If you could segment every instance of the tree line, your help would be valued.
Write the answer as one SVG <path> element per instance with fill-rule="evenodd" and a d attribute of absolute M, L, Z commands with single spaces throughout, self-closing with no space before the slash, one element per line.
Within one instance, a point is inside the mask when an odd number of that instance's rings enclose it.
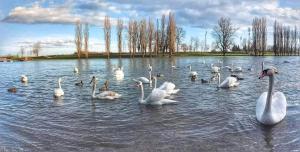
<path fill-rule="evenodd" d="M 124 52 L 123 47 L 123 36 L 125 35 L 127 39 L 127 48 L 131 58 L 137 55 L 146 56 L 156 56 L 160 54 L 172 56 L 174 54 L 179 51 L 179 46 L 182 42 L 185 36 L 185 32 L 182 27 L 177 27 L 174 14 L 170 12 L 168 16 L 164 15 L 159 19 L 156 20 L 156 22 L 150 18 L 148 20 L 144 18 L 140 20 L 130 19 L 127 25 L 125 25 L 122 19 L 118 19 L 116 24 L 117 38 L 117 45 L 119 56 Z M 77 21 L 75 29 L 75 37 L 76 53 L 79 59 L 85 51 L 85 56 L 88 57 L 88 25 L 86 24 L 83 33 L 82 24 Z M 105 54 L 109 59 L 111 52 L 111 39 L 112 25 L 111 20 L 109 16 L 105 16 L 103 24 L 103 28 L 105 45 Z M 84 40 L 84 50 L 82 48 L 82 44 Z M 124 32 L 126 29 L 126 33 Z"/>

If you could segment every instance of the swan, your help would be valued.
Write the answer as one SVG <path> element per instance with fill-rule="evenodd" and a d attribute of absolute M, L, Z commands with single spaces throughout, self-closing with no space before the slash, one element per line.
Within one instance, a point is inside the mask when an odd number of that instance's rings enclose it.
<path fill-rule="evenodd" d="M 145 77 L 140 77 L 136 79 L 132 79 L 135 81 L 140 81 L 145 84 L 152 84 L 151 73 L 151 71 L 149 71 L 149 79 Z"/>
<path fill-rule="evenodd" d="M 74 73 L 79 73 L 79 71 L 77 67 L 74 67 Z"/>
<path fill-rule="evenodd" d="M 180 90 L 181 89 L 175 89 L 176 85 L 174 83 L 170 82 L 164 82 L 161 86 L 156 89 L 158 89 L 166 91 L 166 93 L 168 96 L 174 94 L 178 93 Z M 153 78 L 155 82 L 154 83 L 154 88 L 156 88 L 157 84 L 157 79 L 158 78 L 154 77 Z"/>
<path fill-rule="evenodd" d="M 144 94 L 143 83 L 141 81 L 137 81 L 138 85 L 141 89 L 141 96 L 139 100 L 139 103 L 144 104 L 156 105 L 160 105 L 176 103 L 177 101 L 169 99 L 165 99 L 166 95 L 165 94 L 166 92 L 162 90 L 158 89 L 153 89 L 152 91 L 146 99 L 144 99 Z"/>
<path fill-rule="evenodd" d="M 194 77 L 192 76 L 197 77 L 198 75 L 199 74 L 195 71 L 192 71 L 192 66 L 190 65 L 188 66 L 190 71 L 189 72 L 189 77 Z"/>
<path fill-rule="evenodd" d="M 211 65 L 211 72 L 213 73 L 217 73 L 221 70 L 220 69 L 219 67 L 212 64 Z"/>
<path fill-rule="evenodd" d="M 124 78 L 124 74 L 122 66 L 121 68 L 117 68 L 115 71 L 115 75 L 118 80 L 122 80 Z"/>
<path fill-rule="evenodd" d="M 236 77 L 234 77 L 230 76 L 225 79 L 222 83 L 220 83 L 221 77 L 219 72 L 218 75 L 218 85 L 219 83 L 218 87 L 221 88 L 227 88 L 236 87 L 240 84 L 239 83 Z"/>
<path fill-rule="evenodd" d="M 21 82 L 25 83 L 28 82 L 28 77 L 25 75 L 21 75 Z"/>
<path fill-rule="evenodd" d="M 95 96 L 96 88 L 96 77 L 93 77 L 91 82 L 93 82 L 92 94 L 92 98 L 97 99 L 106 99 L 113 100 L 121 97 L 121 95 L 115 92 L 111 91 L 104 91 L 96 95 Z"/>
<path fill-rule="evenodd" d="M 278 123 L 282 120 L 283 120 L 286 114 L 286 112 L 287 104 L 285 95 L 281 92 L 274 92 L 273 94 L 274 75 L 278 73 L 276 68 L 270 68 L 272 69 L 267 69 L 263 70 L 259 78 L 260 79 L 261 79 L 266 76 L 270 77 L 269 78 L 269 87 L 268 92 L 266 92 L 262 93 L 260 97 L 257 99 L 256 108 L 256 117 L 259 122 L 265 125 L 273 125 Z"/>
<path fill-rule="evenodd" d="M 60 97 L 64 95 L 64 92 L 62 88 L 61 87 L 61 78 L 59 78 L 58 81 L 58 88 L 55 88 L 54 91 L 54 96 L 56 97 Z"/>
<path fill-rule="evenodd" d="M 148 66 L 148 71 L 152 71 L 152 67 L 149 63 Z"/>

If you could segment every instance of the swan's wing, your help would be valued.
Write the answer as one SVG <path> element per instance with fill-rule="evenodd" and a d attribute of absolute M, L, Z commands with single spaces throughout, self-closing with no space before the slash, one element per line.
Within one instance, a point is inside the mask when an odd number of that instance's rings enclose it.
<path fill-rule="evenodd" d="M 138 80 L 144 83 L 149 83 L 150 82 L 149 79 L 148 79 L 145 77 L 140 77 L 136 80 Z"/>
<path fill-rule="evenodd" d="M 239 85 L 239 83 L 237 79 L 238 78 L 232 77 L 227 77 L 229 85 L 229 87 L 234 87 Z"/>
<path fill-rule="evenodd" d="M 175 89 L 175 84 L 174 84 L 170 82 L 164 82 L 159 88 L 159 89 L 169 91 L 171 91 Z"/>
<path fill-rule="evenodd" d="M 260 119 L 264 111 L 266 103 L 267 97 L 267 92 L 264 92 L 264 94 L 263 92 L 257 100 L 256 105 L 256 115 L 257 119 Z"/>
<path fill-rule="evenodd" d="M 274 111 L 275 112 L 284 117 L 286 115 L 286 111 L 287 103 L 285 95 L 281 92 L 275 92 L 272 97 L 272 108 Z"/>
<path fill-rule="evenodd" d="M 219 87 L 224 88 L 228 88 L 229 86 L 229 77 L 227 77 L 219 86 Z"/>
<path fill-rule="evenodd" d="M 150 95 L 149 94 L 149 99 L 147 99 L 151 102 L 159 101 L 163 99 L 167 96 L 166 91 L 158 89 L 153 89 Z"/>
<path fill-rule="evenodd" d="M 54 91 L 55 96 L 60 96 L 64 95 L 64 93 L 62 89 L 58 88 L 57 87 Z"/>
<path fill-rule="evenodd" d="M 168 104 L 172 104 L 177 103 L 177 101 L 169 99 L 163 99 L 159 101 L 161 105 Z"/>

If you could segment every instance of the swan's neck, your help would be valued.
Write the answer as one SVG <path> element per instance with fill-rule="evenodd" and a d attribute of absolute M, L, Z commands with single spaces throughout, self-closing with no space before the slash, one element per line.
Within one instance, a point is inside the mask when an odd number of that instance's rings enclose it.
<path fill-rule="evenodd" d="M 93 88 L 91 89 L 93 89 L 92 93 L 92 97 L 95 97 L 96 85 L 95 81 L 93 84 Z"/>
<path fill-rule="evenodd" d="M 272 96 L 273 91 L 274 77 L 272 74 L 270 77 L 269 75 L 269 87 L 267 95 L 267 99 L 265 108 L 264 112 L 270 112 L 271 110 Z"/>
<path fill-rule="evenodd" d="M 141 87 L 141 93 L 140 102 L 143 102 L 144 100 L 144 90 L 143 85 L 139 86 Z"/>
<path fill-rule="evenodd" d="M 61 81 L 58 81 L 58 86 L 61 90 Z"/>
<path fill-rule="evenodd" d="M 220 72 L 218 75 L 218 85 L 220 85 L 221 77 Z"/>
<path fill-rule="evenodd" d="M 157 78 L 155 78 L 154 81 L 154 88 L 158 87 L 157 86 Z"/>
<path fill-rule="evenodd" d="M 151 75 L 151 71 L 149 71 L 149 83 L 152 84 Z"/>
<path fill-rule="evenodd" d="M 190 73 L 192 71 L 192 67 L 190 65 L 189 67 Z"/>

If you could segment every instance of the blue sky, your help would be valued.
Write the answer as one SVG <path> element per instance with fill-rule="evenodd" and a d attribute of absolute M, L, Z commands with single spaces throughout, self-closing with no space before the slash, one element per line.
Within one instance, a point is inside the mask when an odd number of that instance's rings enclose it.
<path fill-rule="evenodd" d="M 185 40 L 189 44 L 190 36 L 197 37 L 203 42 L 205 31 L 208 31 L 208 44 L 212 44 L 211 30 L 221 16 L 230 17 L 234 25 L 239 28 L 235 42 L 239 42 L 240 35 L 246 38 L 247 28 L 251 26 L 252 19 L 255 17 L 266 17 L 268 21 L 268 32 L 271 34 L 272 30 L 272 25 L 275 19 L 290 26 L 300 25 L 300 1 L 296 0 L 200 0 L 153 0 L 149 1 L 145 0 L 112 0 L 108 1 L 104 0 L 0 0 L 0 55 L 9 54 L 15 54 L 19 51 L 21 46 L 25 46 L 26 50 L 30 50 L 32 44 L 38 41 L 42 42 L 42 54 L 60 54 L 71 53 L 75 51 L 74 41 L 74 22 L 80 20 L 83 22 L 87 22 L 91 25 L 90 30 L 90 47 L 92 51 L 102 51 L 104 46 L 102 24 L 105 15 L 110 15 L 114 23 L 117 18 L 121 18 L 127 21 L 131 18 L 140 19 L 143 17 L 155 19 L 171 11 L 175 14 L 176 20 L 178 25 L 184 27 L 187 33 Z M 116 51 L 116 34 L 112 30 L 112 48 Z M 270 45 L 272 41 L 271 35 L 267 38 Z"/>

